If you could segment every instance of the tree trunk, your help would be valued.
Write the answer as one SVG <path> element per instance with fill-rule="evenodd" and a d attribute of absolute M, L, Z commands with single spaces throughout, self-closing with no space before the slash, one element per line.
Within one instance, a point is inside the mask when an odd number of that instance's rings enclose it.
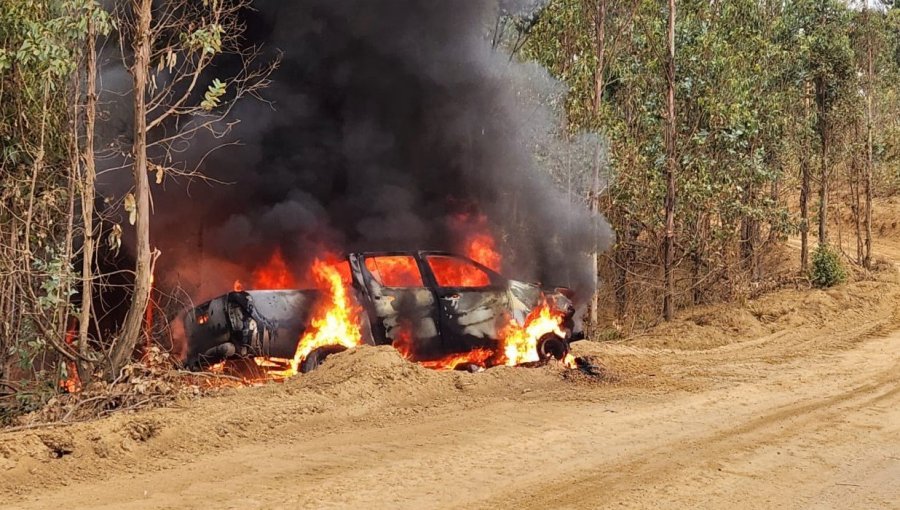
<path fill-rule="evenodd" d="M 827 99 L 827 85 L 824 78 L 819 77 L 815 81 L 817 109 L 817 126 L 820 142 L 820 172 L 818 234 L 819 245 L 827 245 L 828 221 L 829 174 L 827 157 L 828 151 Z"/>
<path fill-rule="evenodd" d="M 865 230 L 865 243 L 863 265 L 866 269 L 871 269 L 872 231 L 872 189 L 873 159 L 873 132 L 872 128 L 873 120 L 874 69 L 874 58 L 869 19 L 868 0 L 865 4 L 867 38 L 867 66 L 866 89 L 866 160 L 864 174 L 865 210 L 864 214 Z"/>
<path fill-rule="evenodd" d="M 809 151 L 808 143 L 809 139 L 805 134 L 802 138 L 802 146 L 800 150 L 801 183 L 800 192 L 800 201 L 801 223 L 800 227 L 801 241 L 801 273 L 805 273 L 808 269 L 809 247 L 809 229 L 810 225 L 809 216 L 809 203 L 811 174 L 809 166 Z M 807 82 L 805 88 L 806 92 L 804 100 L 804 122 L 808 119 L 809 111 L 809 83 Z"/>
<path fill-rule="evenodd" d="M 149 217 L 150 211 L 146 132 L 146 94 L 150 47 L 150 28 L 152 0 L 133 0 L 133 8 L 136 19 L 136 30 L 134 44 L 134 60 L 131 71 L 133 77 L 134 99 L 134 135 L 132 155 L 134 160 L 133 167 L 135 189 L 136 217 L 136 260 L 135 279 L 131 306 L 128 311 L 121 333 L 110 355 L 110 371 L 106 377 L 114 378 L 124 364 L 131 356 L 139 338 L 146 308 L 148 304 L 151 282 L 151 257 L 149 233 L 150 221 Z"/>
<path fill-rule="evenodd" d="M 89 384 L 93 368 L 84 360 L 89 355 L 89 341 L 88 336 L 90 321 L 92 316 L 94 247 L 95 235 L 93 221 L 96 172 L 94 154 L 94 141 L 97 99 L 96 88 L 97 63 L 96 52 L 96 26 L 92 16 L 88 21 L 86 65 L 85 142 L 82 159 L 84 172 L 81 179 L 82 220 L 84 229 L 83 240 L 82 287 L 82 306 L 80 315 L 78 349 L 82 357 L 77 363 L 77 371 L 83 386 Z"/>
<path fill-rule="evenodd" d="M 863 226 L 862 217 L 861 194 L 860 188 L 861 184 L 861 173 L 859 167 L 859 163 L 856 158 L 852 158 L 850 162 L 850 170 L 849 181 L 851 196 L 851 210 L 853 219 L 856 242 L 856 263 L 862 265 L 864 256 L 863 232 L 862 231 Z M 854 139 L 860 135 L 858 127 L 854 129 Z"/>
<path fill-rule="evenodd" d="M 594 114 L 598 116 L 600 112 L 604 79 L 605 53 L 605 36 L 606 0 L 599 0 L 596 25 L 597 43 L 596 53 L 597 63 L 594 79 L 595 83 Z M 600 293 L 598 276 L 599 266 L 599 252 L 595 249 L 591 257 L 594 280 L 594 292 L 591 300 L 590 315 L 591 329 L 595 331 L 599 318 L 599 293 Z M 591 184 L 590 197 L 590 208 L 595 214 L 599 213 L 600 205 L 600 172 L 603 159 L 600 153 L 602 147 L 598 147 L 595 159 Z"/>
<path fill-rule="evenodd" d="M 594 83 L 595 90 L 594 103 L 594 113 L 599 115 L 601 105 L 605 80 L 604 76 L 605 72 L 605 64 L 606 42 L 605 31 L 607 12 L 607 0 L 599 0 L 596 25 L 597 43 L 596 51 L 597 65 L 595 70 Z"/>
<path fill-rule="evenodd" d="M 628 234 L 630 229 L 626 226 L 624 238 L 621 242 L 617 243 L 614 254 L 615 280 L 616 317 L 620 322 L 627 316 L 629 293 L 628 292 L 628 272 L 630 269 L 630 255 L 631 249 L 630 244 L 631 240 Z"/>
<path fill-rule="evenodd" d="M 800 162 L 801 172 L 800 202 L 801 223 L 800 227 L 801 243 L 801 271 L 804 272 L 808 269 L 809 243 L 809 211 L 810 173 L 808 157 L 804 154 L 801 158 Z"/>
<path fill-rule="evenodd" d="M 821 179 L 819 191 L 819 212 L 818 237 L 819 245 L 823 245 L 827 244 L 828 198 L 829 189 L 828 191 L 827 159 L 826 154 L 827 148 L 823 147 L 821 157 L 821 171 L 820 173 Z"/>
<path fill-rule="evenodd" d="M 674 276 L 675 204 L 676 195 L 675 182 L 676 165 L 675 144 L 676 129 L 675 116 L 675 48 L 674 44 L 676 8 L 674 0 L 669 0 L 666 71 L 667 86 L 665 139 L 666 161 L 665 179 L 666 183 L 665 214 L 664 273 L 665 286 L 663 306 L 663 316 L 668 321 L 674 317 Z"/>
<path fill-rule="evenodd" d="M 749 213 L 746 213 L 742 216 L 740 226 L 741 238 L 739 243 L 741 258 L 744 269 L 750 273 L 752 282 L 758 280 L 757 260 L 756 256 L 759 232 L 759 221 Z M 752 207 L 756 200 L 756 194 L 752 183 L 747 185 L 747 188 L 744 193 L 744 202 L 748 207 Z"/>
<path fill-rule="evenodd" d="M 592 271 L 594 290 L 591 301 L 589 318 L 591 322 L 590 327 L 592 331 L 596 331 L 597 324 L 599 320 L 599 253 L 596 247 L 591 256 Z M 600 169 L 602 162 L 602 158 L 601 153 L 602 147 L 598 146 L 596 149 L 595 159 L 593 167 L 592 177 L 590 191 L 590 210 L 595 214 L 599 214 L 600 204 Z"/>

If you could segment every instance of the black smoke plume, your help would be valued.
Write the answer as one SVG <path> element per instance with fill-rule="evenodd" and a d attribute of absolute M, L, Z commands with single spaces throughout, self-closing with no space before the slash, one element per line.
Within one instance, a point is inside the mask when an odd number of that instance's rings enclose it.
<path fill-rule="evenodd" d="M 282 62 L 264 96 L 269 102 L 245 102 L 234 111 L 240 122 L 231 135 L 242 144 L 221 148 L 203 161 L 202 173 L 226 184 L 172 183 L 154 187 L 153 241 L 163 252 L 157 272 L 166 282 L 182 284 L 197 301 L 228 291 L 234 279 L 244 279 L 279 247 L 288 261 L 300 267 L 324 247 L 341 250 L 459 249 L 459 233 L 452 220 L 460 213 L 483 213 L 500 244 L 508 276 L 570 286 L 586 295 L 595 282 L 587 253 L 610 242 L 609 226 L 587 209 L 582 188 L 563 190 L 549 165 L 555 157 L 535 158 L 535 152 L 570 150 L 570 144 L 536 139 L 562 130 L 562 119 L 543 100 L 561 91 L 537 65 L 519 62 L 490 44 L 499 4 L 480 0 L 257 0 L 246 16 L 248 42 L 282 53 Z M 198 159 L 218 142 L 195 140 L 185 156 Z M 595 158 L 587 157 L 574 172 L 582 182 L 589 178 Z M 596 140 L 590 138 L 593 152 L 602 150 Z"/>

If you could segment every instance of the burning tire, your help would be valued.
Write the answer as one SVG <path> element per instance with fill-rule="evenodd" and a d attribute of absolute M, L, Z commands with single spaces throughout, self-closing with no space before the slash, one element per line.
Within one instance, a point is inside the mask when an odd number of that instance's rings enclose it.
<path fill-rule="evenodd" d="M 332 345 L 318 348 L 312 351 L 302 362 L 300 366 L 300 373 L 306 373 L 312 371 L 321 365 L 327 357 L 333 354 L 347 350 L 346 347 L 339 345 Z"/>
<path fill-rule="evenodd" d="M 569 352 L 569 345 L 566 340 L 553 333 L 549 333 L 538 339 L 537 350 L 541 361 L 548 361 L 551 357 L 557 360 L 563 360 Z"/>

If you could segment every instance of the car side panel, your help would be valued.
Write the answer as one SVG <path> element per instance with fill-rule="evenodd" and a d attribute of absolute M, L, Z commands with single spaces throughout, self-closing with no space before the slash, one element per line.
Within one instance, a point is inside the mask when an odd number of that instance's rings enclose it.
<path fill-rule="evenodd" d="M 278 290 L 274 291 L 257 291 L 233 292 L 223 295 L 186 312 L 183 319 L 187 341 L 187 363 L 191 364 L 211 352 L 226 352 L 215 349 L 226 344 L 233 345 L 227 352 L 241 356 L 266 356 L 288 358 L 293 356 L 300 337 L 307 327 L 314 306 L 320 295 L 317 290 Z"/>
<path fill-rule="evenodd" d="M 372 328 L 373 336 L 377 344 L 390 344 L 401 335 L 410 335 L 414 340 L 416 356 L 443 352 L 443 346 L 437 319 L 437 306 L 433 290 L 427 286 L 419 287 L 389 287 L 380 284 L 365 267 L 364 257 L 374 255 L 353 254 L 349 256 L 355 282 L 361 287 Z"/>

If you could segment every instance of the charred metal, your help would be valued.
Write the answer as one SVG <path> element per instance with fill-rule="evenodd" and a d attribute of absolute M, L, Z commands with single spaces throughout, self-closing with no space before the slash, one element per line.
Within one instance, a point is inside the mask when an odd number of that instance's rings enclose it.
<path fill-rule="evenodd" d="M 568 353 L 569 342 L 583 337 L 574 324 L 575 308 L 565 289 L 545 289 L 538 285 L 509 279 L 485 266 L 465 257 L 443 252 L 417 251 L 350 253 L 344 259 L 350 270 L 349 293 L 364 312 L 361 318 L 363 343 L 374 345 L 394 344 L 402 335 L 411 339 L 412 358 L 418 361 L 434 360 L 450 354 L 469 352 L 478 349 L 497 349 L 500 330 L 512 319 L 521 325 L 536 307 L 545 303 L 562 313 L 561 329 L 565 335 L 549 334 L 538 340 L 538 353 L 542 359 L 563 359 Z M 299 340 L 310 327 L 310 316 L 322 291 L 312 290 L 253 290 L 229 292 L 185 312 L 183 318 L 188 346 L 185 364 L 192 368 L 199 368 L 230 358 L 274 357 L 291 359 L 297 348 Z M 449 278 L 434 270 L 439 266 L 453 269 Z M 319 360 L 303 365 L 304 371 L 315 366 Z M 387 269 L 403 264 L 401 271 Z"/>

